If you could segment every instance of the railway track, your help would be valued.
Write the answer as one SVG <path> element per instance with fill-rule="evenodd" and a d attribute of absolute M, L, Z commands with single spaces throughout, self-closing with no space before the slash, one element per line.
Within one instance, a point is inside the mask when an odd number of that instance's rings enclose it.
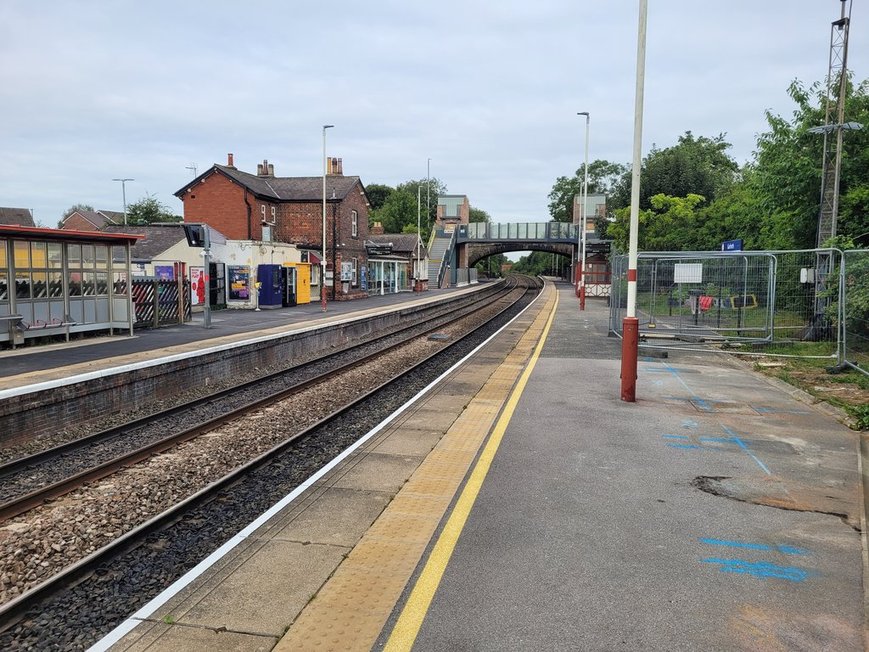
<path fill-rule="evenodd" d="M 336 352 L 331 352 L 304 363 L 276 371 L 204 397 L 200 397 L 61 445 L 0 465 L 0 523 L 74 490 L 86 483 L 103 478 L 121 469 L 140 462 L 252 412 L 288 398 L 357 366 L 368 363 L 418 337 L 424 336 L 472 312 L 498 294 L 510 292 L 515 286 L 515 279 L 468 304 L 449 308 L 422 323 L 414 323 Z"/>
<path fill-rule="evenodd" d="M 379 384 L 238 468 L 118 538 L 95 553 L 0 607 L 0 646 L 43 646 L 48 644 L 74 648 L 86 646 L 143 603 L 151 595 L 183 573 L 232 534 L 299 483 L 413 395 L 425 381 L 494 329 L 519 307 L 515 304 L 500 311 L 487 326 L 475 326 L 467 337 L 453 339 L 445 350 L 431 355 L 409 368 L 404 364 L 404 374 Z M 523 288 L 526 303 L 537 288 Z M 69 628 L 78 621 L 81 628 Z M 58 630 L 64 635 L 57 641 Z"/>

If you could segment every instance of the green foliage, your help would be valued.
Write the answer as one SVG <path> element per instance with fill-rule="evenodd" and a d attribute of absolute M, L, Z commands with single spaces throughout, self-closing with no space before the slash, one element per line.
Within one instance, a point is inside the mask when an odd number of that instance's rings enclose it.
<path fill-rule="evenodd" d="M 513 264 L 512 271 L 514 272 L 532 275 L 552 275 L 554 270 L 557 273 L 566 266 L 570 264 L 566 257 L 548 252 L 532 251 L 530 255 L 521 257 L 520 260 Z"/>
<path fill-rule="evenodd" d="M 548 197 L 550 201 L 548 206 L 550 215 L 553 220 L 561 222 L 572 222 L 574 197 L 581 194 L 585 171 L 584 162 L 572 177 L 558 177 Z M 593 194 L 597 193 L 610 194 L 618 181 L 628 172 L 628 166 L 603 160 L 596 160 L 589 164 L 589 172 L 588 193 Z"/>
<path fill-rule="evenodd" d="M 167 207 L 161 203 L 153 196 L 146 196 L 138 201 L 127 206 L 127 223 L 134 225 L 144 225 L 156 223 L 181 222 L 182 218 L 171 213 Z"/>
<path fill-rule="evenodd" d="M 661 150 L 654 147 L 643 161 L 640 182 L 640 209 L 644 210 L 652 207 L 652 197 L 662 194 L 674 197 L 686 197 L 690 194 L 700 195 L 710 202 L 731 187 L 737 178 L 738 165 L 725 151 L 731 147 L 722 134 L 714 138 L 696 137 L 689 131 L 679 137 L 677 145 Z M 631 174 L 626 172 L 613 189 L 612 204 L 616 209 L 630 206 Z"/>
<path fill-rule="evenodd" d="M 386 233 L 403 233 L 406 226 L 412 226 L 413 230 L 408 232 L 416 232 L 418 206 L 420 211 L 421 228 L 424 240 L 428 238 L 437 212 L 437 195 L 446 193 L 446 186 L 435 178 L 429 178 L 427 187 L 427 179 L 406 181 L 393 189 L 388 186 L 375 183 L 365 187 L 373 206 L 369 214 L 370 222 L 381 222 Z M 374 201 L 369 192 L 373 187 L 377 198 L 384 197 L 382 204 L 374 208 Z M 428 218 L 426 214 L 426 205 L 427 197 L 429 202 Z"/>
<path fill-rule="evenodd" d="M 641 210 L 639 216 L 638 247 L 644 251 L 653 251 L 694 250 L 705 247 L 701 239 L 702 233 L 698 228 L 701 213 L 697 209 L 706 200 L 700 195 L 690 194 L 686 197 L 676 197 L 660 194 L 650 198 L 651 209 Z M 609 227 L 608 232 L 616 248 L 623 251 L 627 250 L 629 231 L 630 208 L 616 210 L 616 219 Z"/>
<path fill-rule="evenodd" d="M 469 221 L 472 223 L 483 222 L 487 223 L 491 222 L 490 215 L 485 211 L 470 205 L 469 214 Z"/>
<path fill-rule="evenodd" d="M 502 264 L 509 262 L 505 255 L 499 253 L 491 255 L 477 262 L 475 266 L 480 277 L 496 278 L 501 276 L 501 268 Z"/>
<path fill-rule="evenodd" d="M 388 198 L 394 191 L 396 189 L 384 184 L 370 184 L 365 187 L 366 195 L 370 203 L 370 209 L 372 212 L 380 209 Z"/>

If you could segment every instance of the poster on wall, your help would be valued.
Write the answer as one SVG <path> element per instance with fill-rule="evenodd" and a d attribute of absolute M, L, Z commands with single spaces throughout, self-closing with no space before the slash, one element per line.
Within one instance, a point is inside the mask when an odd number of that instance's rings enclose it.
<path fill-rule="evenodd" d="M 368 288 L 367 267 L 366 265 L 360 265 L 360 279 L 361 289 L 367 292 Z"/>
<path fill-rule="evenodd" d="M 205 305 L 205 278 L 204 267 L 190 267 L 191 295 L 191 306 Z"/>
<path fill-rule="evenodd" d="M 250 297 L 250 266 L 228 266 L 229 282 L 229 300 L 234 301 L 248 301 Z"/>
<path fill-rule="evenodd" d="M 154 268 L 155 272 L 155 276 L 160 280 L 174 280 L 174 267 L 171 265 L 155 265 Z"/>

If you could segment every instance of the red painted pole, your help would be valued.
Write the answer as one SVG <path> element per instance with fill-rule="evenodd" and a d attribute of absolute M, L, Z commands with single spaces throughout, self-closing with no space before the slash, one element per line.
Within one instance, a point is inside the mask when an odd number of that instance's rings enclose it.
<path fill-rule="evenodd" d="M 583 282 L 580 287 L 580 310 L 585 310 L 585 301 L 586 295 L 585 286 Z"/>
<path fill-rule="evenodd" d="M 639 321 L 637 317 L 624 317 L 623 322 L 623 329 L 621 375 L 621 400 L 628 402 L 635 402 L 638 359 L 638 341 Z"/>

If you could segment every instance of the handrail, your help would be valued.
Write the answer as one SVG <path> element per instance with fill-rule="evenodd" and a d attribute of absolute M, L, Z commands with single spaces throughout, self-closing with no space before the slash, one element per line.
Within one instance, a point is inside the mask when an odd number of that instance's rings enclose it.
<path fill-rule="evenodd" d="M 441 258 L 441 262 L 436 279 L 436 287 L 440 288 L 445 270 L 445 264 L 447 260 L 447 254 L 451 254 L 454 248 L 458 229 L 457 229 L 452 232 L 449 243 Z"/>

